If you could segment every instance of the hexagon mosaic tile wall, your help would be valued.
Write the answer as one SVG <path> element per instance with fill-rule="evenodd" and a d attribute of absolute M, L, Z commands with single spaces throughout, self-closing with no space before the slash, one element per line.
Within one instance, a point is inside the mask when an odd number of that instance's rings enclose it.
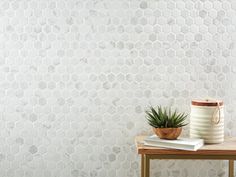
<path fill-rule="evenodd" d="M 144 110 L 150 104 L 172 105 L 182 111 L 190 112 L 190 99 L 209 97 L 224 99 L 225 106 L 225 135 L 236 135 L 235 111 L 236 101 L 236 45 L 236 1 L 218 0 L 53 0 L 0 0 L 0 119 L 0 177 L 138 177 L 140 173 L 139 158 L 135 151 L 134 140 L 135 135 L 151 133 L 150 128 L 145 121 Z M 151 172 L 153 176 L 168 177 L 222 177 L 227 175 L 227 163 L 218 161 L 159 161 L 151 164 Z M 188 135 L 188 126 L 183 132 Z"/>

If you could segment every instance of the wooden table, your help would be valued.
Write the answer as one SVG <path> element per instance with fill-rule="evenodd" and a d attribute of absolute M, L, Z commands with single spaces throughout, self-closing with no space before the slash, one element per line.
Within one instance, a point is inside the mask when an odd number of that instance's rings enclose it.
<path fill-rule="evenodd" d="M 216 160 L 228 160 L 229 162 L 229 177 L 234 177 L 234 160 L 236 160 L 236 137 L 232 138 L 226 138 L 223 144 L 204 145 L 200 150 L 194 151 L 179 150 L 173 149 L 168 149 L 156 147 L 144 146 L 142 142 L 145 137 L 146 136 L 137 136 L 135 139 L 136 147 L 139 155 L 140 153 L 141 155 L 141 177 L 149 177 L 150 173 L 150 159 L 195 159 Z"/>

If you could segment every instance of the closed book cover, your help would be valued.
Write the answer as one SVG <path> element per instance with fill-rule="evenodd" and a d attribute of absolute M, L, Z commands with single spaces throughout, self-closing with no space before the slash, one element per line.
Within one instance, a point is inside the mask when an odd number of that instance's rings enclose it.
<path fill-rule="evenodd" d="M 179 138 L 176 140 L 169 140 L 161 139 L 155 135 L 151 135 L 153 136 L 146 137 L 144 140 L 144 145 L 149 146 L 154 146 L 168 148 L 177 149 L 186 150 L 195 151 L 202 147 L 204 144 L 204 140 L 202 139 L 184 138 Z"/>

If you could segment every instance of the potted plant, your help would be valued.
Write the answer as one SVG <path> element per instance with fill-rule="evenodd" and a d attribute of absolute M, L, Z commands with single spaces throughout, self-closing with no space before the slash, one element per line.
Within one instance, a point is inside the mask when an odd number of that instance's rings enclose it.
<path fill-rule="evenodd" d="M 169 108 L 158 106 L 157 109 L 156 109 L 151 106 L 150 106 L 148 110 L 145 111 L 147 120 L 149 125 L 153 127 L 153 130 L 158 137 L 162 139 L 168 139 L 170 140 L 177 139 L 180 134 L 181 134 L 182 128 L 183 126 L 188 125 L 185 123 L 186 117 L 187 119 L 187 114 L 183 113 L 178 113 L 177 110 L 173 111 Z"/>

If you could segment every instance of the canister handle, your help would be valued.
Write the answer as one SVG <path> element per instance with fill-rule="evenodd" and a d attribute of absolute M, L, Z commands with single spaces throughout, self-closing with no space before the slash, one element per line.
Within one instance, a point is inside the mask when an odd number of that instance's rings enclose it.
<path fill-rule="evenodd" d="M 217 107 L 214 112 L 212 116 L 212 123 L 217 124 L 220 122 L 221 117 L 220 104 L 217 100 Z M 218 120 L 216 114 L 217 112 L 218 111 L 219 111 L 219 115 Z"/>

